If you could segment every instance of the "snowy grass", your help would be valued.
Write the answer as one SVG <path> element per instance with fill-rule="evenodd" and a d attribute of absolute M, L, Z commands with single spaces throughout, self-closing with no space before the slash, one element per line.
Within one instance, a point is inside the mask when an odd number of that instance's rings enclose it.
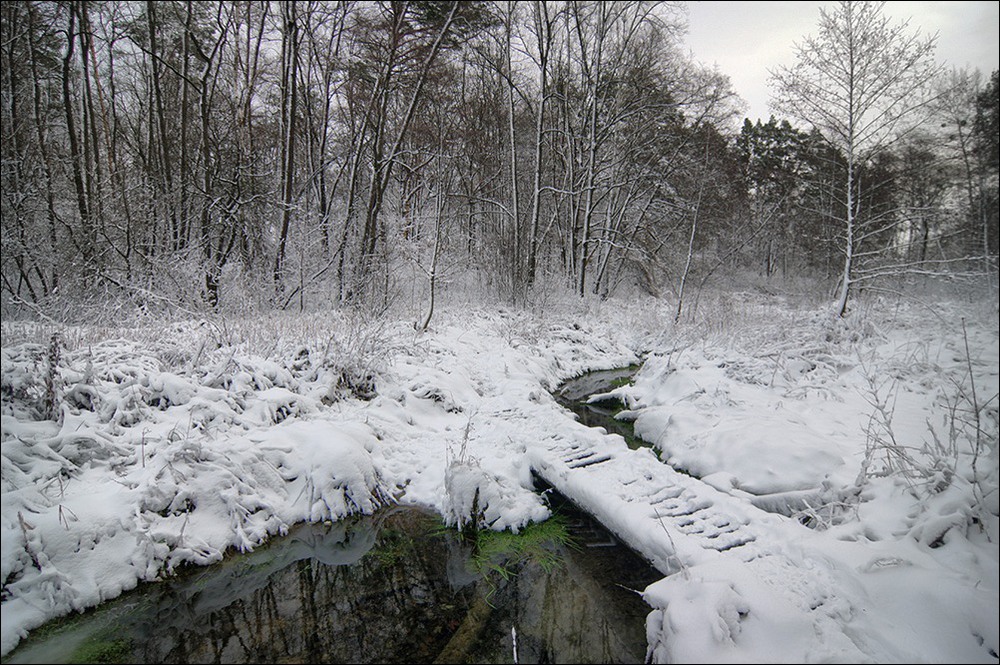
<path fill-rule="evenodd" d="M 620 390 L 641 435 L 655 443 L 664 458 L 717 488 L 810 525 L 815 535 L 800 541 L 823 552 L 824 564 L 806 564 L 815 577 L 822 569 L 842 581 L 821 604 L 830 618 L 786 632 L 798 618 L 780 603 L 816 594 L 816 581 L 798 580 L 799 569 L 775 570 L 785 598 L 768 600 L 768 562 L 785 561 L 771 545 L 751 566 L 699 566 L 650 590 L 648 599 L 662 609 L 650 616 L 650 654 L 655 660 L 712 662 L 806 660 L 906 662 L 916 659 L 995 662 L 998 648 L 997 544 L 1000 533 L 998 494 L 998 328 L 996 300 L 961 298 L 934 301 L 874 293 L 856 300 L 849 319 L 834 318 L 826 307 L 796 307 L 751 293 L 704 298 L 697 314 L 673 330 L 686 343 L 651 354 L 634 385 Z M 803 630 L 814 636 L 811 643 L 799 643 Z"/>
<path fill-rule="evenodd" d="M 12 324 L 5 327 L 5 340 L 34 340 L 2 347 L 2 398 L 3 532 L 4 652 L 28 629 L 59 613 L 82 609 L 186 563 L 206 564 L 219 560 L 227 549 L 248 550 L 299 521 L 336 519 L 354 512 L 371 512 L 391 500 L 392 489 L 383 481 L 373 459 L 376 444 L 370 429 L 353 422 L 333 423 L 316 418 L 325 404 L 369 395 L 388 350 L 380 323 L 341 317 L 311 317 L 181 322 L 137 328 L 80 328 Z"/>
<path fill-rule="evenodd" d="M 995 301 L 942 301 L 930 307 L 874 294 L 858 300 L 848 320 L 832 317 L 829 304 L 772 295 L 758 284 L 741 292 L 707 292 L 676 325 L 671 302 L 646 297 L 601 301 L 548 290 L 526 309 L 476 305 L 462 294 L 438 310 L 426 334 L 414 332 L 412 316 L 366 317 L 344 310 L 303 314 L 281 313 L 75 327 L 3 321 L 2 334 L 3 654 L 46 619 L 95 604 L 178 565 L 216 561 L 228 548 L 249 549 L 298 521 L 334 519 L 400 499 L 434 508 L 451 524 L 522 533 L 551 514 L 533 487 L 525 451 L 569 430 L 547 391 L 584 370 L 612 368 L 647 359 L 634 384 L 614 389 L 630 405 L 637 432 L 655 443 L 665 459 L 749 504 L 773 506 L 814 527 L 806 537 L 835 552 L 850 544 L 833 569 L 851 585 L 870 578 L 856 570 L 877 559 L 919 562 L 894 566 L 889 593 L 936 578 L 948 582 L 938 597 L 951 603 L 971 595 L 962 579 L 997 594 L 997 322 Z M 659 655 L 696 653 L 754 661 L 769 653 L 737 609 L 764 617 L 735 565 L 711 573 L 692 569 L 684 587 L 653 596 L 693 603 L 699 612 L 724 614 L 732 649 L 715 644 L 691 614 L 688 633 L 670 633 L 671 648 L 651 634 Z M 897 615 L 880 601 L 880 624 L 843 619 L 844 630 L 875 636 L 858 638 L 869 660 L 901 659 L 910 633 L 885 628 Z M 815 650 L 795 639 L 801 654 L 836 660 L 848 651 Z M 697 580 L 735 575 L 707 596 Z M 986 648 L 996 648 L 996 635 L 976 626 Z M 663 620 L 679 618 L 661 606 Z"/>

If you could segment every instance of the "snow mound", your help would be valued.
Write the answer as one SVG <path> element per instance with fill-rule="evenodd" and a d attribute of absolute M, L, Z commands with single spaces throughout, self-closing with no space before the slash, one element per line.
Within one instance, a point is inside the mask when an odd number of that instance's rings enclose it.
<path fill-rule="evenodd" d="M 85 609 L 135 586 L 139 580 L 154 580 L 184 564 L 206 564 L 219 561 L 228 549 L 249 550 L 301 520 L 335 520 L 354 513 L 370 513 L 391 499 L 391 491 L 378 472 L 377 440 L 369 427 L 350 419 L 319 418 L 319 401 L 298 391 L 302 388 L 289 369 L 274 361 L 225 360 L 211 373 L 171 371 L 135 344 L 119 340 L 71 353 L 54 355 L 36 344 L 3 350 L 3 410 L 0 420 L 3 503 L 0 518 L 3 591 L 1 649 L 6 654 L 33 628 L 56 615 Z M 45 419 L 52 399 L 56 401 L 58 420 Z"/>
<path fill-rule="evenodd" d="M 538 495 L 515 484 L 503 476 L 484 471 L 478 463 L 469 461 L 454 461 L 447 469 L 445 479 L 444 517 L 446 524 L 462 530 L 469 529 L 476 530 L 486 528 L 498 531 L 510 530 L 516 533 L 530 523 L 543 521 L 550 516 L 550 511 Z"/>
<path fill-rule="evenodd" d="M 998 332 L 995 311 L 979 322 L 957 307 L 935 319 L 896 306 L 873 309 L 881 319 L 841 321 L 768 303 L 749 331 L 729 323 L 719 329 L 733 339 L 713 340 L 703 326 L 671 326 L 660 302 L 574 301 L 554 314 L 442 309 L 428 332 L 416 335 L 408 322 L 318 334 L 282 348 L 267 323 L 264 357 L 234 346 L 211 346 L 197 326 L 164 330 L 169 340 L 146 345 L 118 338 L 72 351 L 28 343 L 0 349 L 0 488 L 0 567 L 3 589 L 0 653 L 6 655 L 30 630 L 61 614 L 85 609 L 183 565 L 215 562 L 229 549 L 248 549 L 301 520 L 333 520 L 395 500 L 431 507 L 453 526 L 518 530 L 549 515 L 544 500 L 533 488 L 532 465 L 561 449 L 549 466 L 571 472 L 577 500 L 638 551 L 655 540 L 677 541 L 646 556 L 672 574 L 644 594 L 653 609 L 647 622 L 650 661 L 833 662 L 996 661 L 998 613 Z M 576 422 L 547 392 L 584 371 L 632 365 L 642 353 L 647 359 L 633 383 L 605 394 L 624 403 L 639 435 L 657 447 L 631 453 L 621 438 Z M 674 479 L 680 495 L 662 482 L 665 461 L 693 475 Z M 685 543 L 711 547 L 710 556 L 688 556 Z M 711 502 L 697 501 L 696 484 L 715 489 Z M 633 459 L 663 471 L 643 476 Z"/>

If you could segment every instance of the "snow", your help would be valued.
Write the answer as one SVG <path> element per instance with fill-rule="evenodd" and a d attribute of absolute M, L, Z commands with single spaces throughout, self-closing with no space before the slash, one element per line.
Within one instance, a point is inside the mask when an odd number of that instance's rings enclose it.
<path fill-rule="evenodd" d="M 827 308 L 807 309 L 745 293 L 687 323 L 672 324 L 671 308 L 657 302 L 553 302 L 546 313 L 445 307 L 422 335 L 406 321 L 359 322 L 334 313 L 267 335 L 268 321 L 223 327 L 193 321 L 91 341 L 74 332 L 52 369 L 45 339 L 5 341 L 17 331 L 5 324 L 2 357 L 1 653 L 8 654 L 31 631 L 51 618 L 90 607 L 186 564 L 211 564 L 229 550 L 249 550 L 300 521 L 333 521 L 396 501 L 429 506 L 453 526 L 517 530 L 550 514 L 531 472 L 541 473 L 666 575 L 645 591 L 650 659 L 659 662 L 997 662 L 998 638 L 998 326 L 995 305 L 940 303 L 933 314 L 918 306 L 874 301 L 845 321 L 830 317 Z M 588 370 L 623 366 L 645 361 L 633 382 L 607 393 L 628 407 L 622 414 L 654 448 L 630 451 L 621 437 L 578 424 L 549 394 L 564 380 Z M 48 419 L 49 376 L 57 390 L 58 419 Z"/>

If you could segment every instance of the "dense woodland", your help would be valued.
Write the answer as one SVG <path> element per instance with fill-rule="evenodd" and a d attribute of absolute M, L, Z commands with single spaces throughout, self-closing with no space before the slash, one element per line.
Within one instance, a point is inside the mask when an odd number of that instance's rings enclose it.
<path fill-rule="evenodd" d="M 635 288 L 669 300 L 678 317 L 705 285 L 755 275 L 763 281 L 806 278 L 846 312 L 849 292 L 899 287 L 902 280 L 933 277 L 995 281 L 997 267 L 998 75 L 948 69 L 934 60 L 933 40 L 913 37 L 919 26 L 895 26 L 881 16 L 878 4 L 845 3 L 822 18 L 816 35 L 798 45 L 798 66 L 773 73 L 779 115 L 745 122 L 726 75 L 686 56 L 684 5 L 658 2 L 503 2 L 165 1 L 0 2 L 2 77 L 2 284 L 4 316 L 41 315 L 58 320 L 93 319 L 101 312 L 226 312 L 354 306 L 377 313 L 418 288 L 427 326 L 436 294 L 457 284 L 502 302 L 528 304 L 550 289 L 605 296 Z M 851 41 L 851 80 L 838 79 L 837 25 L 870 39 Z M 839 115 L 838 85 L 852 92 Z"/>

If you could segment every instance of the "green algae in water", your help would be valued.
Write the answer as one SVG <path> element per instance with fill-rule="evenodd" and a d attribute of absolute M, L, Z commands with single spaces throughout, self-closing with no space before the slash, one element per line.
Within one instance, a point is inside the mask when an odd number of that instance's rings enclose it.
<path fill-rule="evenodd" d="M 474 568 L 481 573 L 494 572 L 506 580 L 513 574 L 517 567 L 528 562 L 536 563 L 547 572 L 560 563 L 562 557 L 557 548 L 561 546 L 572 546 L 573 542 L 566 528 L 566 522 L 558 513 L 543 522 L 530 524 L 519 532 L 482 530 L 476 534 L 474 553 L 470 561 Z"/>
<path fill-rule="evenodd" d="M 141 592 L 131 591 L 115 600 L 81 614 L 73 613 L 54 619 L 32 632 L 28 639 L 3 659 L 2 663 L 133 663 L 132 640 L 122 636 L 122 626 L 127 625 L 132 618 L 141 614 L 143 609 L 150 606 L 142 597 Z"/>
<path fill-rule="evenodd" d="M 418 546 L 417 540 L 411 532 L 412 530 L 399 529 L 391 526 L 387 526 L 381 529 L 377 543 L 369 552 L 367 556 L 373 557 L 383 564 L 390 566 L 395 565 L 403 561 L 405 557 L 410 556 L 414 548 Z M 424 524 L 417 527 L 422 533 L 417 535 L 435 535 L 439 524 L 444 524 L 429 518 Z"/>
<path fill-rule="evenodd" d="M 632 365 L 627 368 L 627 370 L 633 373 L 627 376 L 622 376 L 612 380 L 609 386 L 609 391 L 626 386 L 631 385 L 634 379 L 634 374 L 640 369 L 641 365 Z"/>
<path fill-rule="evenodd" d="M 132 639 L 120 639 L 88 641 L 81 645 L 69 660 L 69 663 L 80 664 L 103 663 L 132 663 Z"/>
<path fill-rule="evenodd" d="M 475 533 L 473 552 L 469 560 L 470 567 L 483 577 L 487 589 L 482 602 L 491 609 L 495 607 L 495 597 L 501 586 L 509 582 L 526 566 L 534 565 L 549 573 L 562 563 L 565 549 L 575 545 L 567 530 L 565 520 L 556 513 L 543 522 L 530 524 L 519 532 L 482 530 Z"/>

